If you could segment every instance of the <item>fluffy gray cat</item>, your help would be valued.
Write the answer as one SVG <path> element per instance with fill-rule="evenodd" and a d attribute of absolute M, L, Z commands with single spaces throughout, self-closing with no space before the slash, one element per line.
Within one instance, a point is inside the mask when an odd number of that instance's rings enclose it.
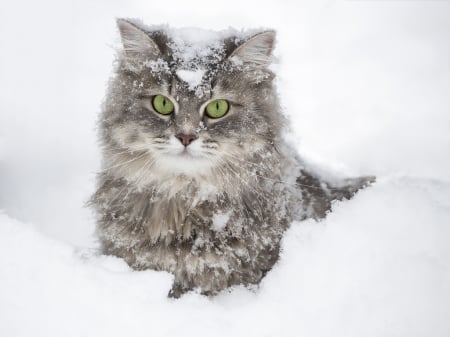
<path fill-rule="evenodd" d="M 275 37 L 274 31 L 237 32 L 231 30 L 215 33 L 170 29 L 166 27 L 147 27 L 137 22 L 119 19 L 118 24 L 123 44 L 105 101 L 100 121 L 100 136 L 103 153 L 102 171 L 98 178 L 98 189 L 90 201 L 98 215 L 98 233 L 103 252 L 123 258 L 132 268 L 162 270 L 174 274 L 174 283 L 169 295 L 175 297 L 195 288 L 210 296 L 232 285 L 258 284 L 278 259 L 282 235 L 292 221 L 310 218 L 321 219 L 330 210 L 333 200 L 347 199 L 374 179 L 370 177 L 347 179 L 332 183 L 311 172 L 283 138 L 286 122 L 279 105 L 273 82 L 274 74 L 269 68 Z"/>

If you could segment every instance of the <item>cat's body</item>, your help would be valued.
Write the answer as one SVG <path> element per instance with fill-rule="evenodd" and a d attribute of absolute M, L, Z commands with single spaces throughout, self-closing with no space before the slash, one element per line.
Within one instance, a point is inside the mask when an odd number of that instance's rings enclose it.
<path fill-rule="evenodd" d="M 101 119 L 101 138 L 103 149 L 103 170 L 99 177 L 99 186 L 91 201 L 99 216 L 98 233 L 104 252 L 124 258 L 133 268 L 165 270 L 176 275 L 171 296 L 178 296 L 191 289 L 198 288 L 204 293 L 213 294 L 234 284 L 257 284 L 278 258 L 282 234 L 293 220 L 324 217 L 334 199 L 349 198 L 371 179 L 363 178 L 344 181 L 336 187 L 307 171 L 295 153 L 283 139 L 282 134 L 285 124 L 273 85 L 273 74 L 268 68 L 274 40 L 274 32 L 262 32 L 255 34 L 228 32 L 206 42 L 165 29 L 149 29 L 124 20 L 118 20 L 125 52 L 120 56 L 115 76 L 111 82 Z"/>

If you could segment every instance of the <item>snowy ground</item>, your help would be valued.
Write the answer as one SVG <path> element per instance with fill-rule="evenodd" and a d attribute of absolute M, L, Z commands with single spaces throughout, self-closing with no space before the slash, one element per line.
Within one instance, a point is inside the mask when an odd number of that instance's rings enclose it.
<path fill-rule="evenodd" d="M 42 1 L 0 2 L 0 210 L 0 331 L 0 336 L 409 336 L 450 336 L 450 1 L 223 1 L 219 2 L 187 1 Z M 350 201 L 336 204 L 333 213 L 322 223 L 310 221 L 294 224 L 284 239 L 282 257 L 257 290 L 235 289 L 212 300 L 193 293 L 175 301 L 165 298 L 171 284 L 171 275 L 151 271 L 133 272 L 119 259 L 96 255 L 92 215 L 82 205 L 92 191 L 99 160 L 95 134 L 95 122 L 113 60 L 113 47 L 118 42 L 114 17 L 140 17 L 148 24 L 161 23 L 217 29 L 231 27 L 272 27 L 278 30 L 279 90 L 286 113 L 290 115 L 299 151 L 319 165 L 349 175 L 376 174 L 379 182 Z"/>

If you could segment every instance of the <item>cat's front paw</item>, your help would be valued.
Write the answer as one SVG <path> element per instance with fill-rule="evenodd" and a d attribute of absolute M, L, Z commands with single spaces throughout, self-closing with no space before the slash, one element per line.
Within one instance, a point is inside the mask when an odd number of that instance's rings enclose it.
<path fill-rule="evenodd" d="M 187 288 L 178 283 L 174 283 L 172 286 L 171 290 L 169 291 L 168 296 L 169 298 L 173 298 L 177 299 L 181 297 L 184 294 L 192 290 L 191 288 Z"/>

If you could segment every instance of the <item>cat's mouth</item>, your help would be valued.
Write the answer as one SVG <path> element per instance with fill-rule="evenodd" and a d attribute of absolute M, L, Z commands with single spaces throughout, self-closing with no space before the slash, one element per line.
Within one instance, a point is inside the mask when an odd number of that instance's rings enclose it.
<path fill-rule="evenodd" d="M 189 146 L 186 146 L 183 148 L 168 154 L 174 157 L 178 158 L 189 159 L 200 159 L 204 158 L 204 154 L 196 149 L 194 149 Z"/>
<path fill-rule="evenodd" d="M 166 156 L 172 159 L 187 159 L 192 158 L 192 159 L 201 157 L 197 155 L 192 151 L 187 148 L 181 150 L 172 152 L 172 151 L 164 153 L 165 155 Z"/>
<path fill-rule="evenodd" d="M 205 174 L 210 171 L 212 162 L 205 154 L 198 152 L 193 149 L 189 149 L 189 147 L 187 147 L 178 151 L 173 151 L 167 152 L 160 156 L 156 162 L 156 164 L 163 172 L 168 173 L 181 174 L 189 176 L 195 176 L 199 174 Z"/>
<path fill-rule="evenodd" d="M 186 157 L 194 157 L 191 151 L 190 151 L 187 147 L 183 149 L 179 155 L 179 156 Z"/>

